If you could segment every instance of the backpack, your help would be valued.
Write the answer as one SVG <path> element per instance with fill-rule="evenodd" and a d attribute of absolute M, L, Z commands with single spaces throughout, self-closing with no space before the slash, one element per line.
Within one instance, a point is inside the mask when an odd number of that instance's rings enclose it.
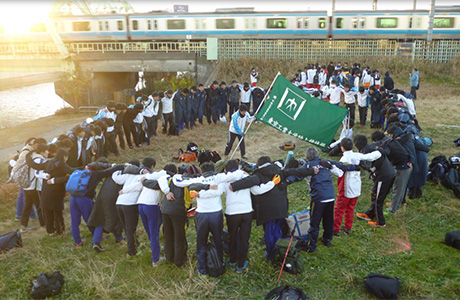
<path fill-rule="evenodd" d="M 176 124 L 172 123 L 171 125 L 170 123 L 170 127 L 168 133 L 168 134 L 172 136 L 179 136 L 179 132 L 178 127 Z"/>
<path fill-rule="evenodd" d="M 80 197 L 85 195 L 87 191 L 87 187 L 91 176 L 91 171 L 89 170 L 75 170 L 70 176 L 67 182 L 66 186 L 66 190 L 70 195 L 71 196 L 76 197 Z"/>
<path fill-rule="evenodd" d="M 442 178 L 449 168 L 449 162 L 448 162 L 446 157 L 441 155 L 433 158 L 432 162 L 430 163 L 429 168 L 427 175 L 427 179 L 431 181 L 436 184 L 439 183 Z"/>
<path fill-rule="evenodd" d="M 198 145 L 196 144 L 197 143 L 189 142 L 187 146 L 187 147 L 186 151 L 191 152 L 195 152 L 193 153 L 198 154 Z"/>
<path fill-rule="evenodd" d="M 446 188 L 451 189 L 455 186 L 454 185 L 459 183 L 459 176 L 458 172 L 456 168 L 450 168 L 444 175 L 442 178 L 441 182 Z"/>
<path fill-rule="evenodd" d="M 298 253 L 296 248 L 297 244 L 297 240 L 293 240 L 289 249 L 289 252 L 286 258 L 285 267 L 284 265 L 284 270 L 292 274 L 298 274 L 303 271 L 304 261 L 301 255 Z M 278 239 L 275 247 L 273 251 L 274 262 L 277 264 L 282 264 L 289 244 L 289 239 Z"/>
<path fill-rule="evenodd" d="M 319 83 L 319 75 L 317 71 L 313 78 L 313 83 L 314 85 L 318 85 Z"/>
<path fill-rule="evenodd" d="M 211 235 L 210 240 L 205 248 L 207 248 L 206 253 L 206 261 L 208 274 L 212 277 L 216 278 L 223 274 L 225 271 L 225 266 L 223 262 L 219 257 L 216 247 L 214 243 L 214 239 Z"/>
<path fill-rule="evenodd" d="M 13 248 L 20 247 L 24 246 L 23 245 L 20 231 L 18 229 L 17 231 L 11 232 L 4 235 L 0 236 L 0 253 L 4 253 Z"/>
<path fill-rule="evenodd" d="M 54 296 L 60 294 L 62 287 L 64 283 L 64 277 L 58 270 L 50 275 L 48 274 L 40 273 L 35 279 L 30 281 L 32 286 L 31 291 L 31 295 L 33 299 L 43 299 Z"/>
<path fill-rule="evenodd" d="M 294 235 L 295 237 L 299 237 L 305 239 L 307 239 L 308 235 L 308 231 L 310 227 L 310 210 L 300 212 L 289 215 L 286 219 L 287 225 L 289 226 L 289 230 L 291 233 L 294 229 Z"/>
<path fill-rule="evenodd" d="M 445 241 L 444 243 L 449 246 L 460 250 L 460 231 L 454 231 L 450 232 L 447 232 L 445 237 Z"/>
<path fill-rule="evenodd" d="M 27 164 L 26 160 L 24 160 L 24 161 L 16 166 L 15 165 L 15 170 L 13 174 L 12 173 L 12 178 L 17 186 L 20 188 L 28 188 L 31 184 L 30 172 L 30 168 Z M 28 151 L 29 153 L 29 150 L 22 150 L 24 151 Z"/>
<path fill-rule="evenodd" d="M 205 149 L 207 150 L 203 150 L 198 153 L 198 160 L 200 165 L 204 164 L 202 163 L 211 162 L 216 163 L 221 160 L 222 160 L 221 156 L 215 151 L 209 150 Z"/>
<path fill-rule="evenodd" d="M 364 284 L 367 291 L 373 295 L 381 299 L 397 299 L 397 296 L 401 282 L 398 278 L 393 278 L 382 274 L 370 273 L 364 280 Z"/>
<path fill-rule="evenodd" d="M 179 157 L 175 158 L 173 158 L 179 162 L 192 162 L 196 161 L 197 157 L 196 153 L 194 152 L 186 151 L 179 155 Z M 180 153 L 182 150 L 182 149 L 178 152 Z"/>
<path fill-rule="evenodd" d="M 299 288 L 287 286 L 285 285 L 272 289 L 263 300 L 272 300 L 270 299 L 277 300 L 306 300 L 308 299 L 304 292 Z"/>

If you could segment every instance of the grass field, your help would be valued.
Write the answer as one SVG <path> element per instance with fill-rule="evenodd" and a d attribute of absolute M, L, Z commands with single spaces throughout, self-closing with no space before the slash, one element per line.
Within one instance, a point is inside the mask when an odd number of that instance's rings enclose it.
<path fill-rule="evenodd" d="M 240 275 L 228 270 L 224 275 L 217 279 L 196 276 L 195 237 L 194 225 L 189 227 L 188 235 L 190 263 L 181 269 L 167 263 L 152 269 L 146 235 L 140 223 L 138 232 L 144 253 L 134 262 L 124 260 L 126 245 L 116 245 L 112 236 L 102 242 L 107 251 L 96 254 L 88 245 L 77 251 L 70 234 L 64 237 L 48 237 L 42 228 L 23 234 L 24 248 L 12 250 L 0 256 L 0 299 L 27 299 L 28 281 L 40 272 L 59 270 L 64 274 L 66 282 L 59 299 L 262 299 L 275 285 L 279 269 L 274 267 L 263 258 L 264 246 L 260 243 L 263 233 L 261 227 L 253 227 L 249 255 L 250 263 L 248 272 Z M 460 252 L 441 243 L 446 232 L 460 229 L 460 200 L 444 187 L 428 184 L 424 189 L 424 198 L 411 201 L 396 214 L 387 219 L 387 227 L 383 229 L 370 228 L 367 223 L 355 220 L 352 235 L 333 239 L 331 249 L 320 245 L 314 254 L 301 253 L 305 260 L 305 269 L 301 275 L 283 274 L 281 283 L 301 287 L 311 299 L 374 299 L 364 289 L 362 279 L 369 273 L 375 272 L 398 277 L 403 281 L 400 291 L 400 299 L 455 299 L 460 297 Z M 434 141 L 429 158 L 442 154 L 449 156 L 459 152 L 451 142 L 460 136 L 460 129 L 435 126 L 440 123 L 457 125 L 460 111 L 459 100 L 448 87 L 424 86 L 417 104 L 417 115 L 423 130 L 421 135 L 431 137 Z M 150 147 L 126 151 L 119 158 L 109 157 L 113 162 L 124 162 L 132 158 L 140 159 L 148 155 L 156 158 L 159 168 L 169 162 L 179 148 L 184 148 L 190 140 L 202 147 L 223 152 L 227 135 L 227 126 L 220 124 L 215 126 L 205 125 L 184 133 L 179 137 L 167 137 L 160 135 Z M 274 159 L 285 158 L 285 153 L 279 150 L 277 146 L 291 138 L 263 124 L 254 124 L 247 135 L 247 150 L 250 160 L 254 161 L 261 155 L 269 155 Z M 13 185 L 0 185 L 0 232 L 5 233 L 19 228 L 19 224 L 14 221 L 14 215 L 17 190 Z M 305 210 L 309 204 L 308 186 L 302 182 L 289 186 L 290 213 Z M 370 204 L 370 191 L 372 184 L 363 170 L 363 194 L 358 200 L 357 211 L 363 211 Z M 294 139 L 297 146 L 295 153 L 298 158 L 303 157 L 308 144 Z M 356 127 L 355 133 L 370 135 L 371 129 Z M 85 227 L 81 226 L 83 237 L 90 241 L 91 237 Z M 69 218 L 67 202 L 65 220 L 69 231 Z M 7 176 L 2 166 L 2 182 Z M 38 227 L 37 221 L 32 221 L 32 226 Z M 409 249 L 402 243 L 411 245 Z M 449 95 L 446 99 L 440 95 Z"/>

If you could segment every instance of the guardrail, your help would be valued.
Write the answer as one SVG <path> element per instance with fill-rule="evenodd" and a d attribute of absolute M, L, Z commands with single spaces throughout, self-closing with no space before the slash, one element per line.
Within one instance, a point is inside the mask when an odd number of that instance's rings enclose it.
<path fill-rule="evenodd" d="M 142 52 L 146 53 L 151 52 L 161 52 L 166 53 L 173 52 L 192 53 L 196 53 L 201 56 L 206 55 L 206 42 L 119 42 L 112 42 L 101 43 L 96 42 L 92 43 L 72 43 L 67 45 L 70 52 L 77 53 L 100 52 L 98 53 L 113 52 L 120 52 L 124 53 L 129 52 Z"/>

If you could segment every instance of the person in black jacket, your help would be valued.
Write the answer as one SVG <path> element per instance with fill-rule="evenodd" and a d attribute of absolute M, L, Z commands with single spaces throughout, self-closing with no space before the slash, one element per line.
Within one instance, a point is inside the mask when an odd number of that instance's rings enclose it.
<path fill-rule="evenodd" d="M 381 97 L 380 93 L 375 86 L 371 86 L 369 89 L 369 98 L 371 109 L 371 128 L 381 128 L 382 119 L 380 114 L 382 107 L 380 101 L 381 101 Z"/>
<path fill-rule="evenodd" d="M 408 183 L 413 169 L 410 156 L 404 147 L 397 141 L 387 136 L 381 131 L 375 131 L 372 135 L 372 140 L 378 143 L 380 147 L 387 149 L 388 155 L 386 155 L 396 170 L 396 175 L 393 186 L 393 190 L 391 204 L 389 210 L 384 213 L 386 216 L 390 213 L 395 213 L 399 208 L 405 197 Z"/>
<path fill-rule="evenodd" d="M 288 169 L 282 170 L 278 164 L 272 163 L 270 157 L 263 156 L 258 159 L 257 166 L 258 166 L 253 175 L 230 184 L 230 189 L 235 192 L 244 189 L 257 185 L 264 184 L 272 180 L 276 176 L 280 176 L 281 182 L 273 189 L 266 193 L 261 195 L 253 196 L 253 207 L 255 214 L 257 225 L 263 225 L 264 231 L 264 239 L 266 247 L 266 252 L 265 256 L 268 260 L 273 258 L 273 250 L 278 239 L 282 237 L 282 226 L 288 214 L 287 183 L 285 179 L 289 176 L 301 176 L 305 177 L 314 175 L 318 173 L 318 169 L 300 167 L 296 169 Z"/>
<path fill-rule="evenodd" d="M 385 199 L 389 192 L 393 184 L 396 175 L 395 170 L 386 156 L 386 151 L 374 144 L 370 145 L 368 143 L 368 139 L 362 135 L 356 135 L 353 141 L 356 147 L 360 152 L 365 154 L 377 150 L 381 151 L 382 155 L 380 158 L 372 162 L 370 167 L 362 162 L 363 167 L 372 170 L 372 175 L 374 183 L 371 195 L 371 204 L 369 209 L 364 213 L 358 213 L 356 214 L 358 218 L 368 221 L 368 224 L 373 227 L 385 227 L 386 224 L 383 212 L 383 207 Z"/>
<path fill-rule="evenodd" d="M 140 147 L 141 143 L 141 132 L 134 122 L 134 120 L 137 116 L 137 115 L 142 113 L 143 109 L 143 105 L 141 103 L 137 103 L 131 108 L 127 108 L 126 112 L 124 113 L 123 120 L 123 126 L 125 130 L 125 132 L 127 143 L 130 149 L 132 149 L 133 145 L 131 139 L 131 135 L 132 135 L 134 142 L 137 147 Z"/>
<path fill-rule="evenodd" d="M 209 125 L 213 122 L 215 124 L 216 124 L 219 117 L 218 112 L 218 102 L 219 104 L 218 97 L 219 99 L 218 83 L 219 82 L 215 81 L 213 83 L 207 91 L 207 95 L 205 107 L 206 109 L 206 115 L 207 121 Z"/>
<path fill-rule="evenodd" d="M 387 91 L 390 91 L 394 89 L 394 82 L 392 78 L 390 75 L 389 71 L 386 71 L 384 81 L 384 86 Z"/>
<path fill-rule="evenodd" d="M 68 165 L 75 168 L 83 166 L 86 158 L 85 159 L 86 141 L 84 137 L 86 133 L 84 129 L 80 126 L 76 126 L 69 135 L 70 140 L 72 141 L 73 145 L 69 152 L 68 161 Z"/>

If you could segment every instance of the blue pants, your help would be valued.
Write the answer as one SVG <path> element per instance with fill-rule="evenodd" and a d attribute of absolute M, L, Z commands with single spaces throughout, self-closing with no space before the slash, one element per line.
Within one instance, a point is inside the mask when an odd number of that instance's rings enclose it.
<path fill-rule="evenodd" d="M 71 229 L 71 233 L 75 243 L 81 245 L 82 241 L 80 234 L 80 229 L 81 219 L 82 217 L 87 224 L 93 206 L 93 202 L 90 198 L 84 197 L 71 197 L 70 200 Z M 95 228 L 93 227 L 87 227 L 93 235 L 93 244 L 99 244 L 101 241 L 103 229 L 104 227 L 100 226 Z"/>
<path fill-rule="evenodd" d="M 308 233 L 309 240 L 308 241 L 308 245 L 310 252 L 314 252 L 316 249 L 317 241 L 319 233 L 319 227 L 322 220 L 324 230 L 322 239 L 327 242 L 331 241 L 333 236 L 333 230 L 334 222 L 333 218 L 334 214 L 334 206 L 335 200 L 334 201 L 324 203 L 320 202 L 315 202 L 311 203 L 310 208 L 311 215 L 310 220 L 310 227 Z"/>
<path fill-rule="evenodd" d="M 266 247 L 266 253 L 265 255 L 267 259 L 271 259 L 273 255 L 273 250 L 275 247 L 277 240 L 281 238 L 282 236 L 282 226 L 285 220 L 283 219 L 277 219 L 263 224 L 264 232 L 264 239 Z"/>
<path fill-rule="evenodd" d="M 18 219 L 20 219 L 22 215 L 23 209 L 24 211 L 25 201 L 25 194 L 23 189 L 21 188 L 19 191 L 19 192 L 17 200 L 16 217 Z M 36 214 L 34 208 L 33 210 L 33 206 L 30 213 L 30 217 L 36 218 Z"/>
<path fill-rule="evenodd" d="M 162 217 L 159 205 L 151 205 L 139 204 L 138 207 L 140 216 L 144 227 L 149 237 L 152 255 L 152 262 L 158 262 L 160 255 L 160 242 L 159 238 L 160 228 L 162 221 Z"/>
<path fill-rule="evenodd" d="M 222 241 L 223 227 L 223 216 L 222 211 L 217 211 L 219 212 L 203 213 L 196 212 L 197 234 L 197 248 L 196 255 L 198 263 L 198 269 L 201 274 L 207 274 L 206 253 L 206 246 L 208 242 L 208 236 L 211 232 L 214 239 L 215 246 L 220 259 L 223 260 L 223 245 Z"/>
<path fill-rule="evenodd" d="M 233 113 L 239 110 L 239 102 L 230 102 L 229 105 L 229 115 L 230 117 L 234 114 Z"/>

